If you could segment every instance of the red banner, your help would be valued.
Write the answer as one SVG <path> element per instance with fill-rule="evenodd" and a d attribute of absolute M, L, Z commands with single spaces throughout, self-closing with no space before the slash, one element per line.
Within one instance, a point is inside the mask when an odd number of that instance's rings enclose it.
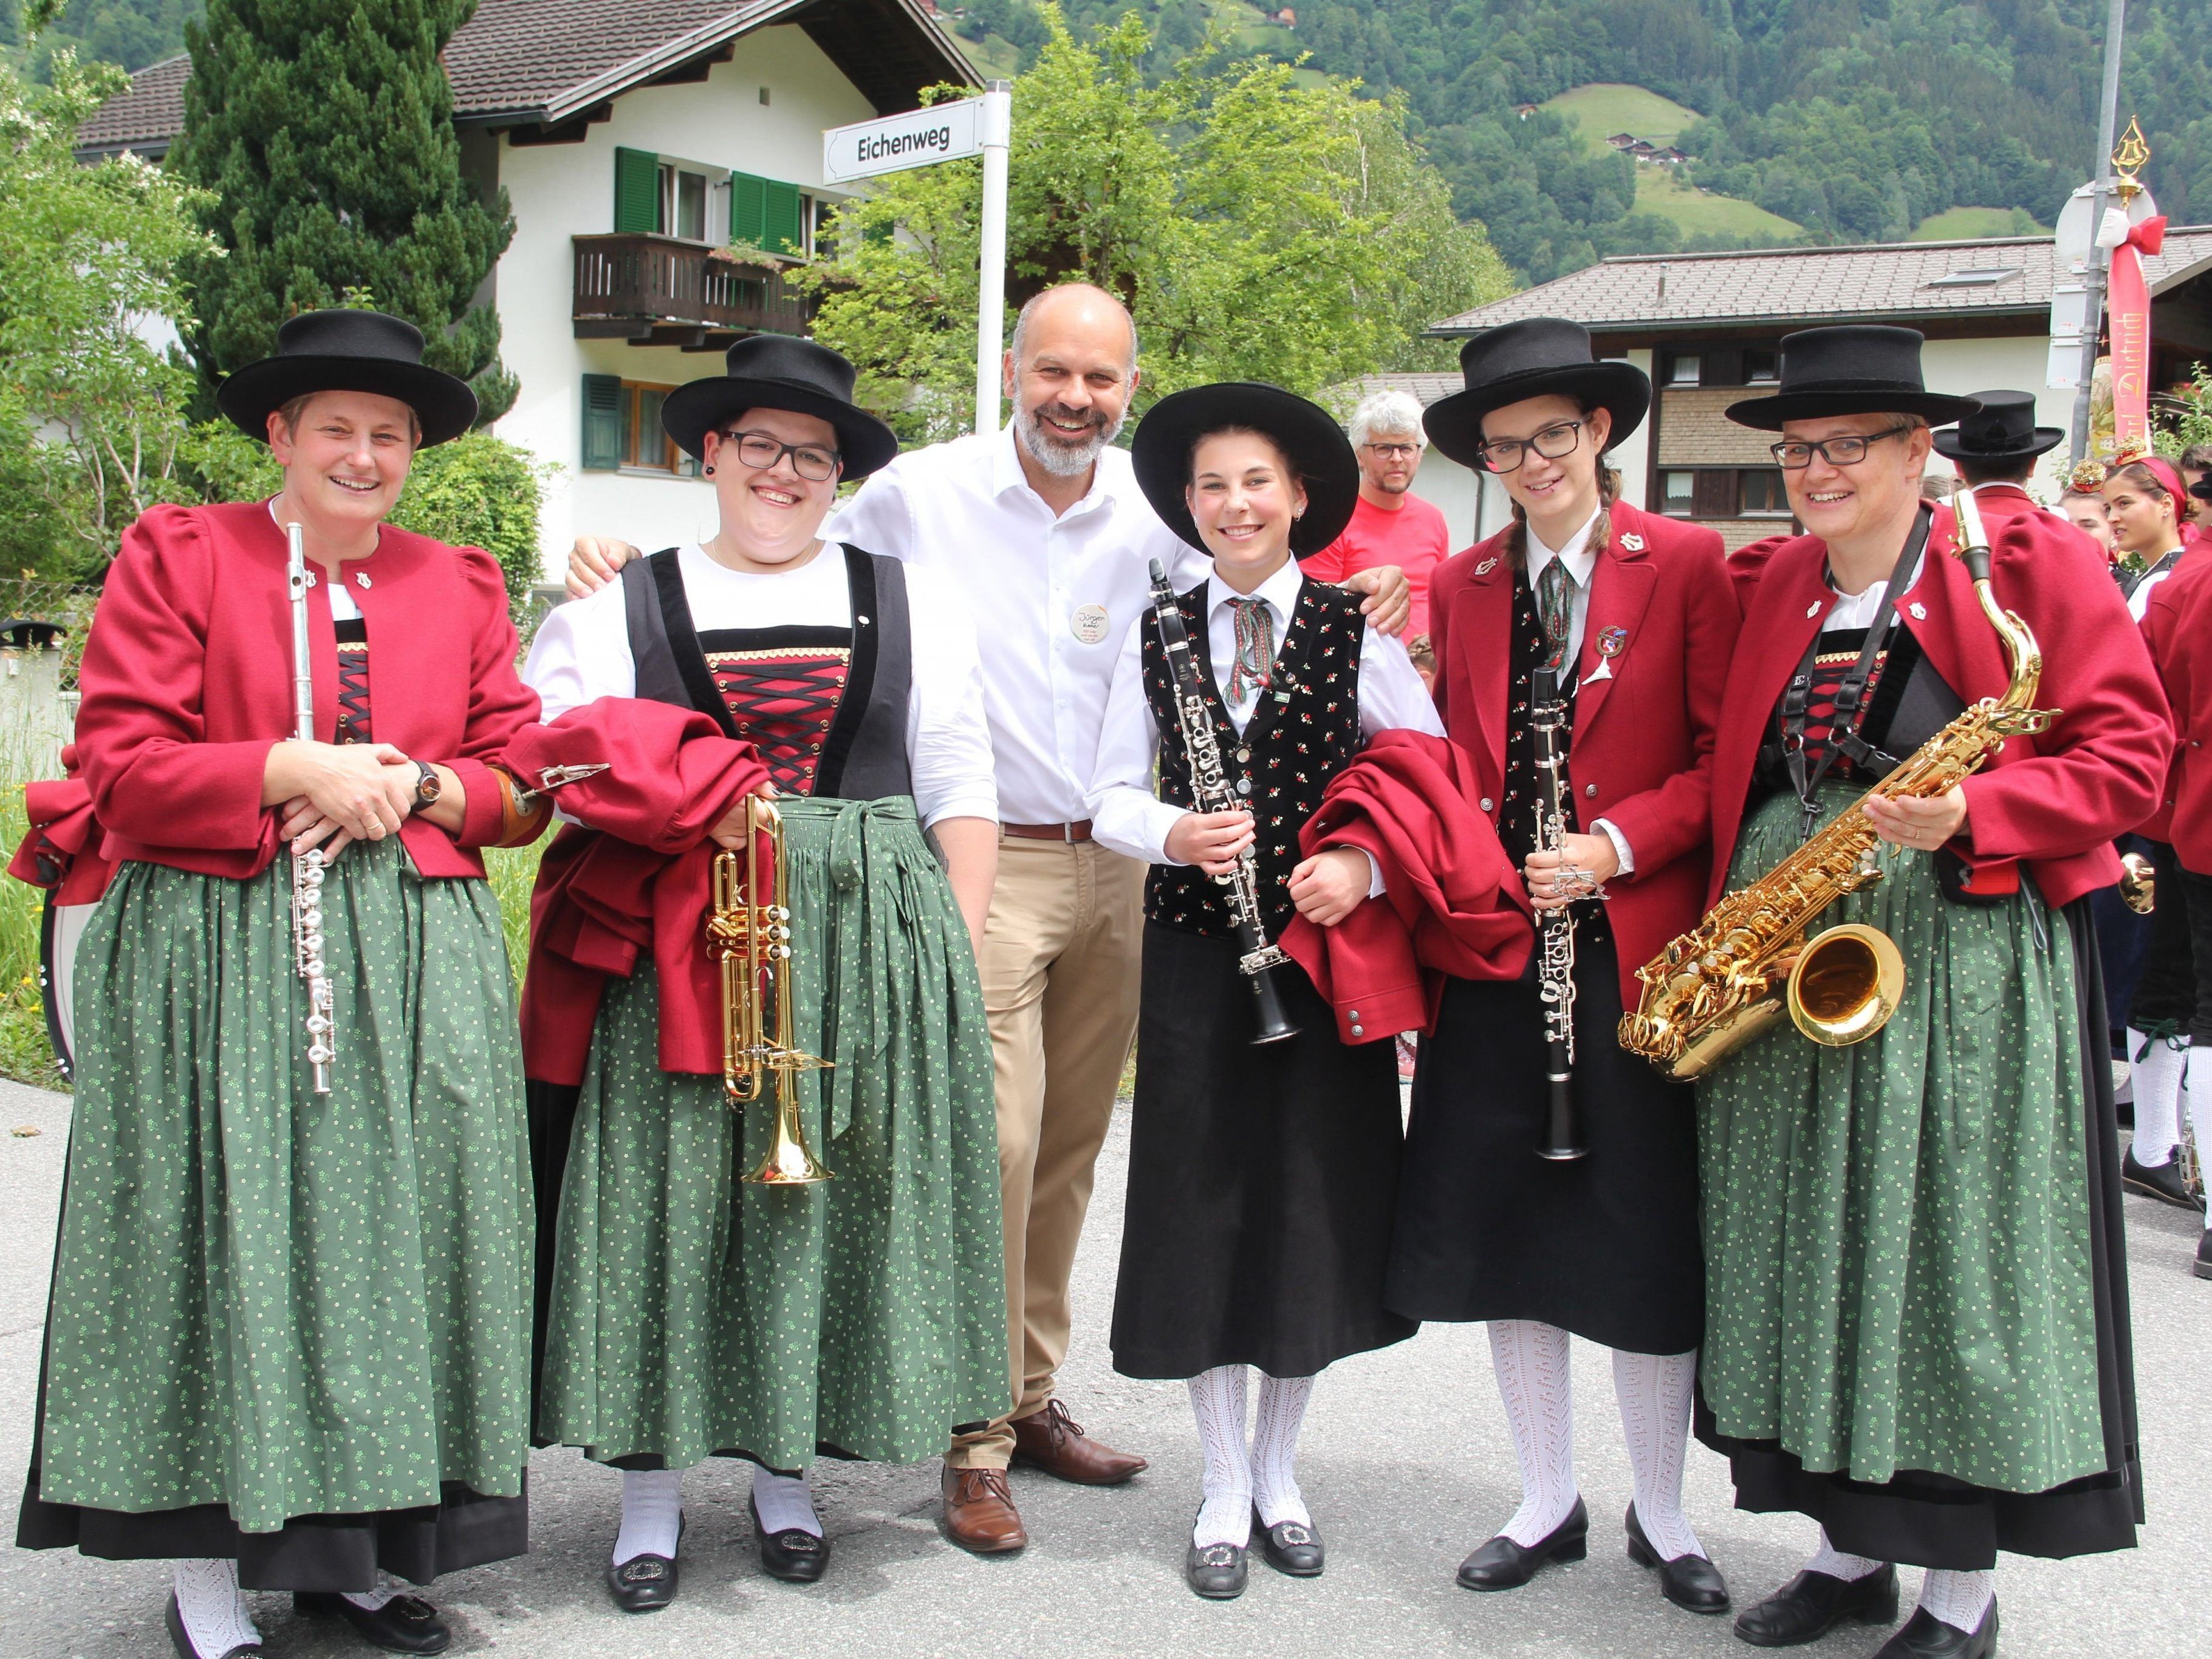
<path fill-rule="evenodd" d="M 2151 352 L 2149 296 L 2139 256 L 2160 252 L 2166 218 L 2157 216 L 2133 227 L 2112 254 L 2107 289 L 2117 453 L 2125 456 L 2148 453 L 2151 444 L 2147 411 Z"/>

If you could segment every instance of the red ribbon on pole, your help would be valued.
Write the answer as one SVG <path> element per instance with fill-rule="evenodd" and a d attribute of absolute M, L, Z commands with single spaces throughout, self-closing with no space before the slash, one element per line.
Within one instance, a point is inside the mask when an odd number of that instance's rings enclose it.
<path fill-rule="evenodd" d="M 2134 226 L 2112 252 L 2108 288 L 2111 352 L 2117 452 L 2123 456 L 2149 452 L 2148 398 L 2151 346 L 2149 298 L 2140 256 L 2160 252 L 2166 218 L 2156 216 Z"/>

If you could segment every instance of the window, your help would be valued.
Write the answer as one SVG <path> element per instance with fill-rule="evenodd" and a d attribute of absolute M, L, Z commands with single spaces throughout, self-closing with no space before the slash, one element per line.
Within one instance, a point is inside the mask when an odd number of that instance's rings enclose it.
<path fill-rule="evenodd" d="M 660 410 L 671 386 L 629 382 L 614 375 L 586 374 L 583 378 L 581 468 L 598 471 L 641 470 L 684 477 L 699 477 L 699 465 L 666 437 L 660 425 Z"/>
<path fill-rule="evenodd" d="M 1684 355 L 1672 357 L 1666 385 L 1675 386 L 1695 386 L 1700 384 L 1701 358 L 1695 355 Z"/>
<path fill-rule="evenodd" d="M 753 246 L 793 258 L 805 258 L 807 252 L 808 198 L 802 195 L 796 185 L 733 172 L 730 178 L 731 202 L 729 239 L 732 243 Z"/>
<path fill-rule="evenodd" d="M 1662 474 L 1661 511 L 1668 515 L 1687 517 L 1692 514 L 1696 474 L 1691 471 L 1667 471 Z"/>
<path fill-rule="evenodd" d="M 1948 289 L 1996 286 L 2021 275 L 2021 266 L 1991 266 L 1973 268 L 1953 271 L 1929 282 L 1923 286 L 1935 289 Z"/>
<path fill-rule="evenodd" d="M 614 228 L 617 233 L 672 235 L 699 242 L 711 240 L 708 204 L 716 171 L 702 165 L 618 147 L 616 152 L 616 192 Z"/>
<path fill-rule="evenodd" d="M 1786 519 L 1793 516 L 1787 497 L 1783 472 L 1778 469 L 1746 470 L 1739 475 L 1741 515 L 1747 518 L 1768 517 Z"/>
<path fill-rule="evenodd" d="M 1779 350 L 1747 349 L 1744 354 L 1745 383 L 1750 385 L 1771 384 L 1779 382 Z"/>
<path fill-rule="evenodd" d="M 663 233 L 693 240 L 706 240 L 708 180 L 704 174 L 664 162 L 661 167 L 664 185 L 659 228 Z"/>

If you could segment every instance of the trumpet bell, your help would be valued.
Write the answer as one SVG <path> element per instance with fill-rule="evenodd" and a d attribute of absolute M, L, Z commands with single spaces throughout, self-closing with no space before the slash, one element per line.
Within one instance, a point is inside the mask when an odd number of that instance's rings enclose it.
<path fill-rule="evenodd" d="M 831 1178 L 831 1173 L 817 1161 L 801 1138 L 784 1133 L 783 1121 L 779 1114 L 776 1137 L 760 1164 L 742 1178 L 746 1183 L 772 1186 L 805 1186 L 820 1183 Z"/>
<path fill-rule="evenodd" d="M 1800 1033 L 1821 1046 L 1841 1048 L 1861 1042 L 1878 1033 L 1897 1011 L 1904 988 L 1905 968 L 1900 952 L 1887 934 L 1863 924 L 1846 923 L 1826 929 L 1808 941 L 1792 966 L 1784 997 L 1791 1018 Z"/>
<path fill-rule="evenodd" d="M 2154 911 L 2156 889 L 2154 867 L 2150 860 L 2140 853 L 2130 852 L 2121 856 L 2123 872 L 2118 885 L 2120 896 L 2129 909 L 2136 915 L 2149 915 Z"/>

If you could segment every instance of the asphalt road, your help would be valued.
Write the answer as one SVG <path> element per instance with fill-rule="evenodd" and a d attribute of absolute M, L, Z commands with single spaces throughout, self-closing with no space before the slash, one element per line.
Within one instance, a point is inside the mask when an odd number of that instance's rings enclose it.
<path fill-rule="evenodd" d="M 1078 1338 L 1062 1390 L 1080 1422 L 1109 1443 L 1146 1453 L 1154 1467 L 1123 1490 L 1086 1491 L 1018 1472 L 1013 1486 L 1035 1542 L 1018 1558 L 977 1560 L 944 1543 L 935 1524 L 938 1467 L 822 1466 L 817 1489 L 836 1553 L 818 1586 L 786 1586 L 758 1571 L 740 1466 L 714 1465 L 689 1477 L 683 1597 L 666 1613 L 628 1618 L 609 1607 L 600 1577 L 617 1522 L 617 1477 L 562 1449 L 541 1451 L 531 1468 L 536 1549 L 528 1558 L 448 1577 L 433 1593 L 459 1632 L 453 1652 L 584 1659 L 679 1654 L 1054 1659 L 1057 1656 L 1555 1656 L 1559 1659 L 1746 1655 L 1726 1621 L 1679 1613 L 1622 1554 L 1617 1528 L 1630 1492 L 1604 1352 L 1577 1344 L 1581 1485 L 1595 1519 L 1591 1557 L 1508 1595 L 1472 1595 L 1454 1586 L 1453 1569 L 1515 1506 L 1518 1486 L 1480 1328 L 1432 1326 L 1411 1342 L 1334 1367 L 1317 1386 L 1304 1440 L 1300 1479 L 1331 1553 L 1324 1578 L 1293 1582 L 1255 1565 L 1250 1590 L 1236 1603 L 1202 1604 L 1182 1583 L 1180 1559 L 1198 1495 L 1198 1455 L 1182 1387 L 1116 1378 L 1104 1356 L 1126 1148 L 1126 1120 L 1108 1148 L 1078 1273 Z M 2007 1559 L 1998 1577 L 2005 1655 L 2199 1659 L 2212 1626 L 2212 1577 L 2201 1516 L 2212 1488 L 2212 1285 L 2189 1273 L 2197 1231 L 2183 1212 L 2129 1201 L 2136 1361 L 2152 1521 L 2137 1551 L 2065 1564 Z M 11 1504 L 25 1455 L 67 1121 L 64 1097 L 0 1083 L 0 1128 L 36 1127 L 37 1137 L 0 1136 L 0 1484 Z M 0 1659 L 159 1659 L 171 1651 L 160 1621 L 167 1577 L 161 1566 L 0 1552 Z M 1742 1601 L 1762 1595 L 1796 1571 L 1812 1543 L 1807 1522 L 1733 1512 L 1721 1462 L 1693 1448 L 1688 1501 L 1705 1543 Z M 347 1631 L 296 1620 L 283 1595 L 254 1598 L 271 1659 L 367 1655 Z M 1820 1644 L 1823 1659 L 1869 1655 L 1884 1634 L 1850 1627 Z"/>

